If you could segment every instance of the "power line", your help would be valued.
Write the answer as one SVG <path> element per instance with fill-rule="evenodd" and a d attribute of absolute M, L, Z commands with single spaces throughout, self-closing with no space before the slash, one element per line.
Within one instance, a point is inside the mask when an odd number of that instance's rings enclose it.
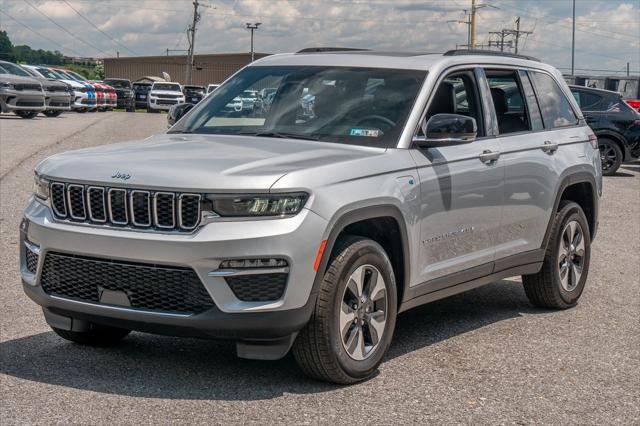
<path fill-rule="evenodd" d="M 9 14 L 5 10 L 0 9 L 1 14 L 2 13 L 17 23 L 33 33 L 65 50 L 73 53 L 81 57 L 86 56 L 79 52 L 52 41 L 51 38 L 44 35 L 29 26 L 18 20 Z"/>
<path fill-rule="evenodd" d="M 94 45 L 79 38 L 74 34 L 69 31 L 64 27 L 59 24 L 35 6 L 28 0 L 23 0 L 25 3 L 59 28 L 77 40 L 93 48 L 94 49 L 103 53 L 106 55 L 110 55 L 107 52 Z"/>
<path fill-rule="evenodd" d="M 115 39 L 107 33 L 102 30 L 84 15 L 75 8 L 66 0 L 61 0 L 70 8 L 83 19 L 101 33 L 118 45 L 122 47 L 130 52 L 135 55 L 140 55 L 134 51 L 117 40 Z"/>

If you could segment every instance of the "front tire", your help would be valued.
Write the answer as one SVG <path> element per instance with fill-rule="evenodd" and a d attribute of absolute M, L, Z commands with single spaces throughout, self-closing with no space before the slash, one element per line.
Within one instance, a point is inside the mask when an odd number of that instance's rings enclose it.
<path fill-rule="evenodd" d="M 111 346 L 117 344 L 129 334 L 130 330 L 123 329 L 90 323 L 89 325 L 89 329 L 85 331 L 73 331 L 63 330 L 55 327 L 51 327 L 56 334 L 65 339 L 79 344 L 91 346 Z"/>
<path fill-rule="evenodd" d="M 49 111 L 44 111 L 43 113 L 46 117 L 50 117 L 51 118 L 60 116 L 62 113 L 62 111 L 56 110 L 57 111 L 47 110 Z"/>
<path fill-rule="evenodd" d="M 378 367 L 391 342 L 397 314 L 397 290 L 392 266 L 383 248 L 375 241 L 361 237 L 349 236 L 339 241 L 321 283 L 311 320 L 299 334 L 293 348 L 293 354 L 298 364 L 306 375 L 319 380 L 340 384 L 350 384 L 369 378 Z"/>
<path fill-rule="evenodd" d="M 525 293 L 532 304 L 540 307 L 554 309 L 566 309 L 575 306 L 583 291 L 588 273 L 590 258 L 590 247 L 591 243 L 589 226 L 585 215 L 582 209 L 576 202 L 562 201 L 553 222 L 550 238 L 541 270 L 536 274 L 522 276 Z"/>
<path fill-rule="evenodd" d="M 39 112 L 33 111 L 26 111 L 20 110 L 22 111 L 15 111 L 15 114 L 24 119 L 31 119 L 35 117 L 38 113 Z"/>
<path fill-rule="evenodd" d="M 602 165 L 602 173 L 607 176 L 614 175 L 622 164 L 623 158 L 623 153 L 619 145 L 613 140 L 606 138 L 600 138 L 598 141 L 598 145 L 600 153 Z"/>

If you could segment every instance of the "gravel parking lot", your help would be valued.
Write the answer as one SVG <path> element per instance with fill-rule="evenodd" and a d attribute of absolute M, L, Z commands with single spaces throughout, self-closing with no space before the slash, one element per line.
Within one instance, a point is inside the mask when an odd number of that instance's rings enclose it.
<path fill-rule="evenodd" d="M 21 119 L 3 114 L 0 118 L 0 219 L 2 248 L 0 255 L 0 418 L 3 424 L 28 423 L 131 424 L 172 423 L 322 423 L 345 424 L 361 423 L 518 424 L 640 424 L 640 162 L 624 165 L 617 176 L 605 179 L 598 237 L 593 247 L 591 269 L 585 292 L 577 308 L 560 312 L 540 310 L 529 305 L 518 279 L 505 280 L 407 312 L 399 318 L 394 342 L 376 378 L 351 387 L 338 387 L 305 379 L 290 357 L 273 363 L 237 360 L 233 343 L 190 339 L 179 339 L 135 333 L 112 349 L 88 348 L 65 342 L 49 330 L 38 307 L 23 294 L 18 271 L 18 227 L 22 209 L 31 191 L 34 165 L 47 156 L 61 151 L 143 137 L 166 130 L 165 115 L 114 113 L 65 114 L 58 118 Z"/>

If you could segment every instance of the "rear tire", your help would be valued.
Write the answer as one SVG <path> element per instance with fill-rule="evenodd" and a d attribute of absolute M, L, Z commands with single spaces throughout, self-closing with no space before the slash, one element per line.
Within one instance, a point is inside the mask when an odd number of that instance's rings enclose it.
<path fill-rule="evenodd" d="M 45 111 L 42 113 L 46 116 L 51 118 L 60 116 L 62 113 L 62 111 Z"/>
<path fill-rule="evenodd" d="M 562 201 L 553 223 L 550 238 L 541 270 L 536 274 L 522 276 L 525 293 L 532 304 L 540 307 L 554 309 L 566 309 L 575 306 L 583 291 L 587 279 L 590 259 L 590 246 L 591 242 L 589 226 L 585 215 L 582 209 L 576 202 Z"/>
<path fill-rule="evenodd" d="M 351 384 L 368 378 L 376 371 L 391 342 L 395 325 L 397 310 L 397 292 L 392 266 L 383 248 L 375 241 L 361 237 L 349 236 L 339 241 L 321 283 L 313 313 L 309 322 L 297 337 L 293 347 L 293 354 L 299 366 L 306 375 L 319 380 L 340 384 Z"/>
<path fill-rule="evenodd" d="M 14 111 L 15 114 L 22 118 L 27 119 L 31 119 L 35 117 L 38 113 L 39 112 L 33 111 Z"/>
<path fill-rule="evenodd" d="M 130 330 L 123 329 L 95 324 L 91 323 L 88 331 L 73 331 L 63 330 L 55 327 L 51 327 L 56 334 L 65 339 L 79 344 L 91 346 L 111 346 L 117 344 L 129 334 Z"/>
<path fill-rule="evenodd" d="M 605 138 L 598 138 L 598 145 L 600 153 L 602 165 L 602 174 L 608 176 L 615 174 L 621 165 L 623 160 L 624 155 L 619 145 L 611 139 Z"/>

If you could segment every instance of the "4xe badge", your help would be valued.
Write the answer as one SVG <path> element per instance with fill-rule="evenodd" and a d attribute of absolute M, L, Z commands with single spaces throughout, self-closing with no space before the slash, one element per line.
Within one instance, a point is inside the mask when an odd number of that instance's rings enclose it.
<path fill-rule="evenodd" d="M 126 180 L 130 179 L 131 175 L 126 173 L 122 173 L 118 171 L 116 171 L 111 177 L 111 178 L 118 179 Z"/>

